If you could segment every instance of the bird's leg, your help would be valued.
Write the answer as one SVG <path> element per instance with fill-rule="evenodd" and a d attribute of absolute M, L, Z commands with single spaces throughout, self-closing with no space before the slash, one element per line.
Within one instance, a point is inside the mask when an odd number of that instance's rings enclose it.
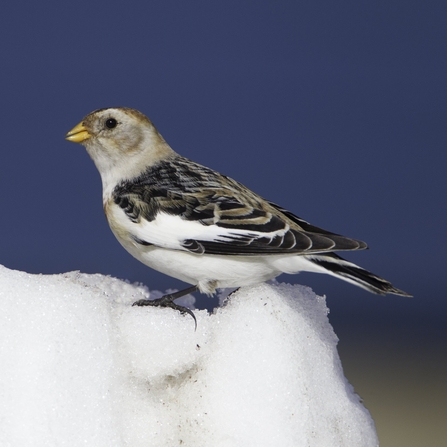
<path fill-rule="evenodd" d="M 142 299 L 134 302 L 132 306 L 145 306 L 166 307 L 171 308 L 177 310 L 183 314 L 186 313 L 192 316 L 194 320 L 195 324 L 195 328 L 197 328 L 197 321 L 195 316 L 193 312 L 189 309 L 185 307 L 175 304 L 174 301 L 179 298 L 194 292 L 198 290 L 198 286 L 196 285 L 180 291 L 170 294 L 165 295 L 158 299 L 152 300 Z"/>

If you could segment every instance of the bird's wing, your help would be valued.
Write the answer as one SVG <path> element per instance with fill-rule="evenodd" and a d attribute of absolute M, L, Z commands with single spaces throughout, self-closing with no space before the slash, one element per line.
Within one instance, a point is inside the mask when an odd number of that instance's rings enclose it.
<path fill-rule="evenodd" d="M 198 254 L 229 255 L 258 255 L 312 253 L 342 250 L 354 250 L 366 248 L 365 243 L 321 230 L 311 225 L 283 209 L 266 201 L 237 182 L 199 165 L 195 165 L 195 171 L 191 172 L 191 162 L 188 161 L 188 170 L 181 172 L 176 162 L 176 176 L 172 174 L 172 165 L 168 181 L 161 181 L 165 177 L 160 174 L 160 166 L 157 171 L 158 178 L 154 179 L 155 172 L 145 173 L 143 180 L 121 185 L 114 190 L 114 204 L 122 210 L 128 219 L 127 230 L 133 234 L 135 241 L 144 244 L 151 244 L 167 248 L 190 251 Z"/>

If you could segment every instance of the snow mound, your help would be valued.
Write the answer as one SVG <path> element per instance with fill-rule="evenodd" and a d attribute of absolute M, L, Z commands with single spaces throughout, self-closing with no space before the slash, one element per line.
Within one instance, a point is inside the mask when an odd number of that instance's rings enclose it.
<path fill-rule="evenodd" d="M 195 332 L 193 318 L 168 309 L 131 307 L 132 302 L 150 295 L 147 288 L 100 275 L 88 275 L 75 272 L 59 275 L 33 275 L 0 267 L 0 446 L 183 446 L 206 447 L 315 446 L 378 446 L 373 420 L 344 377 L 336 349 L 337 339 L 328 321 L 325 300 L 303 286 L 263 284 L 238 290 L 211 316 L 205 310 L 195 312 L 199 326 Z"/>

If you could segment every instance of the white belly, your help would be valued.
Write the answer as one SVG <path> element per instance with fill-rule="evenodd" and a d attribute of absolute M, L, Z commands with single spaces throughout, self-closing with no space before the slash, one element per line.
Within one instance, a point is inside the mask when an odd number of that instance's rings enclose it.
<path fill-rule="evenodd" d="M 213 293 L 216 288 L 236 287 L 252 285 L 274 278 L 282 272 L 272 267 L 265 257 L 224 256 L 218 255 L 199 255 L 183 251 L 164 249 L 156 247 L 145 247 L 132 250 L 126 248 L 135 257 L 146 265 L 158 271 L 188 283 L 198 286 L 202 293 Z"/>

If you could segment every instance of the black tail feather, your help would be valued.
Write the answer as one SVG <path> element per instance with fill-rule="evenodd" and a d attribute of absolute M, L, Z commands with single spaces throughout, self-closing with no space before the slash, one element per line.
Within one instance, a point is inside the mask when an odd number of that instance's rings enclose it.
<path fill-rule="evenodd" d="M 334 253 L 325 253 L 327 254 L 305 256 L 315 264 L 323 268 L 333 275 L 359 286 L 371 292 L 382 295 L 393 294 L 402 296 L 411 297 L 411 295 L 394 287 L 391 283 L 384 279 L 342 258 Z"/>

